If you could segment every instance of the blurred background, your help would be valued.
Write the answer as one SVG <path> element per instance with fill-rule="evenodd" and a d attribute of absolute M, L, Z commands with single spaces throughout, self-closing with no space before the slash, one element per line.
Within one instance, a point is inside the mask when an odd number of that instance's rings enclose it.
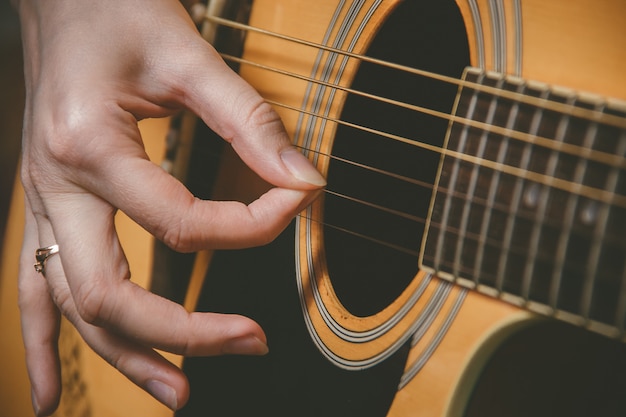
<path fill-rule="evenodd" d="M 19 23 L 17 15 L 7 0 L 0 2 L 0 236 L 4 236 L 6 226 L 8 205 L 10 200 L 18 158 L 20 146 L 22 118 L 24 103 L 24 93 L 22 59 Z M 0 246 L 3 242 L 0 238 Z"/>
<path fill-rule="evenodd" d="M 6 233 L 9 227 L 8 216 L 15 181 L 20 149 L 22 118 L 25 97 L 24 88 L 22 54 L 19 21 L 17 14 L 8 1 L 2 0 L 0 4 L 0 332 L 0 366 L 3 371 L 0 375 L 0 417 L 33 415 L 30 406 L 30 387 L 26 375 L 23 347 L 21 341 L 17 300 L 17 271 L 16 260 L 18 256 L 21 236 L 17 232 L 10 238 Z M 13 218 L 12 222 L 16 232 L 22 227 L 20 218 Z"/>

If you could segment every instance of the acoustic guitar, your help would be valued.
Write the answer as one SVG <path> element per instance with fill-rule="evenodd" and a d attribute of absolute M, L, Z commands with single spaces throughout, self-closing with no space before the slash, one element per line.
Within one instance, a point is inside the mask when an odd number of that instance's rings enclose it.
<path fill-rule="evenodd" d="M 350 416 L 569 415 L 626 415 L 626 137 L 626 3 L 618 0 L 349 0 L 211 0 L 203 16 L 203 32 L 228 62 L 278 110 L 295 144 L 329 180 L 324 193 L 272 244 L 254 249 L 178 255 L 157 246 L 153 290 L 199 310 L 242 313 L 258 321 L 267 332 L 270 354 L 262 358 L 233 357 L 185 359 L 184 366 L 192 384 L 191 403 L 177 415 Z M 267 188 L 214 135 L 186 114 L 173 124 L 168 165 L 200 197 L 250 201 Z"/>

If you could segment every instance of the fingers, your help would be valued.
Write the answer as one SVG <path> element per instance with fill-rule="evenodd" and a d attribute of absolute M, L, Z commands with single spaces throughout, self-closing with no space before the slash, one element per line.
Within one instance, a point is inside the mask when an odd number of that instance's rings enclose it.
<path fill-rule="evenodd" d="M 60 319 L 59 312 L 50 297 L 46 281 L 33 268 L 35 248 L 39 247 L 35 222 L 27 203 L 26 214 L 25 236 L 20 264 L 19 285 L 19 305 L 21 314 L 22 336 L 24 344 L 27 369 L 31 383 L 33 407 L 37 415 L 48 415 L 56 409 L 60 398 L 61 388 L 61 381 L 60 364 L 57 346 Z"/>
<path fill-rule="evenodd" d="M 134 383 L 148 392 L 165 405 L 174 410 L 185 404 L 189 395 L 189 387 L 185 375 L 176 367 L 149 347 L 138 342 L 129 339 L 113 330 L 92 325 L 83 320 L 69 288 L 60 260 L 65 251 L 59 254 L 58 260 L 51 258 L 46 266 L 46 278 L 56 302 L 62 306 L 63 314 L 67 317 L 90 348 Z"/>
<path fill-rule="evenodd" d="M 189 388 L 187 380 L 183 372 L 149 347 L 129 339 L 111 330 L 92 325 L 83 320 L 77 308 L 65 278 L 60 259 L 61 254 L 49 259 L 45 266 L 46 280 L 57 303 L 62 306 L 63 313 L 71 322 L 85 342 L 100 356 L 113 366 L 134 383 L 148 392 L 165 405 L 174 410 L 178 409 L 187 401 L 189 394 Z M 46 398 L 38 398 L 37 403 L 45 403 L 48 410 L 53 411 L 56 404 L 51 406 L 44 402 Z M 49 414 L 42 411 L 37 415 L 44 415 Z"/>
<path fill-rule="evenodd" d="M 104 329 L 79 321 L 74 324 L 81 335 L 91 348 L 135 384 L 143 389 L 172 410 L 178 410 L 189 400 L 189 384 L 183 372 L 177 367 L 153 350 L 142 345 L 130 342 L 126 339 Z"/>
<path fill-rule="evenodd" d="M 49 216 L 37 215 L 38 223 L 35 231 L 33 216 L 28 219 L 21 269 L 20 299 L 29 372 L 33 382 L 33 404 L 38 415 L 47 415 L 56 408 L 60 393 L 60 374 L 56 344 L 58 333 L 58 307 L 71 322 L 89 346 L 133 382 L 144 389 L 170 408 L 177 409 L 186 403 L 189 393 L 188 381 L 180 370 L 151 349 L 156 348 L 188 356 L 227 354 L 265 354 L 267 350 L 265 335 L 258 325 L 248 318 L 235 315 L 223 315 L 207 313 L 188 313 L 179 305 L 157 296 L 132 283 L 129 278 L 128 266 L 116 236 L 111 207 L 98 197 L 82 194 L 58 202 L 53 199 L 46 203 Z M 45 277 L 36 273 L 32 265 L 33 252 L 42 242 L 58 242 L 60 251 L 45 262 Z M 41 241 L 37 243 L 36 235 L 41 236 Z"/>
<path fill-rule="evenodd" d="M 55 301 L 69 318 L 76 313 L 82 321 L 111 330 L 124 335 L 141 344 L 185 355 L 213 355 L 227 353 L 262 354 L 266 352 L 265 337 L 259 326 L 250 319 L 237 316 L 194 313 L 190 314 L 181 306 L 147 291 L 128 280 L 130 275 L 127 263 L 117 238 L 112 216 L 107 215 L 108 205 L 96 197 L 88 198 L 81 196 L 75 199 L 64 199 L 63 206 L 58 206 L 53 202 L 49 204 L 50 219 L 59 245 L 63 269 L 54 275 L 47 274 Z M 64 296 L 67 292 L 71 293 L 71 301 Z"/>

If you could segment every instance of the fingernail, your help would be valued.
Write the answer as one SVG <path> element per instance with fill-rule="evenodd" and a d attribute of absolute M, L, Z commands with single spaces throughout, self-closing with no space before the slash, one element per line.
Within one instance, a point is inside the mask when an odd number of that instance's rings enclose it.
<path fill-rule="evenodd" d="M 252 336 L 247 336 L 230 340 L 224 343 L 222 350 L 224 354 L 256 355 L 266 355 L 269 351 L 267 344 L 256 337 Z"/>
<path fill-rule="evenodd" d="M 290 172 L 298 179 L 318 187 L 322 187 L 326 185 L 326 181 L 323 177 L 306 157 L 296 149 L 291 147 L 282 151 L 280 155 L 283 162 Z"/>
<path fill-rule="evenodd" d="M 160 381 L 154 379 L 147 381 L 146 388 L 150 394 L 154 396 L 157 400 L 161 402 L 172 410 L 177 410 L 177 398 L 176 391 L 171 387 Z"/>

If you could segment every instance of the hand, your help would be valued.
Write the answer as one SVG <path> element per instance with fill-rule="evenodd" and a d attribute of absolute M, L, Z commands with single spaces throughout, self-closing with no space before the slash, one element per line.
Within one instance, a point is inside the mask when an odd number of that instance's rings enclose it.
<path fill-rule="evenodd" d="M 186 312 L 182 307 L 135 286 L 129 279 L 129 268 L 114 228 L 114 214 L 119 209 L 175 250 L 191 251 L 203 248 L 231 248 L 265 244 L 274 238 L 302 208 L 312 201 L 326 182 L 313 167 L 291 144 L 277 115 L 254 90 L 227 67 L 212 48 L 199 35 L 178 0 L 111 0 L 95 2 L 64 0 L 23 0 L 16 2 L 22 21 L 27 97 L 24 124 L 22 179 L 27 198 L 27 217 L 20 271 L 19 299 L 28 370 L 32 385 L 34 408 L 39 416 L 54 412 L 60 396 L 60 370 L 56 346 L 60 313 L 67 317 L 93 350 L 133 381 L 174 410 L 185 404 L 190 391 L 184 374 L 152 349 L 156 348 L 184 355 L 262 354 L 267 351 L 265 335 L 257 324 L 242 316 Z M 199 201 L 180 183 L 146 158 L 136 120 L 169 115 L 181 108 L 189 108 L 232 145 L 244 161 L 264 179 L 277 186 L 252 203 Z M 57 242 L 61 251 L 46 262 L 44 279 L 33 270 L 34 250 Z"/>

